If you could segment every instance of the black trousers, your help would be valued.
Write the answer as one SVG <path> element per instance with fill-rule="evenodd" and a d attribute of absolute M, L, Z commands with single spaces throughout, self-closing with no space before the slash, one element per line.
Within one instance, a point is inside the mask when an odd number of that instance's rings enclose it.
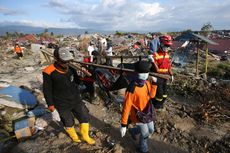
<path fill-rule="evenodd" d="M 58 107 L 57 109 L 60 116 L 61 120 L 65 127 L 70 127 L 74 126 L 74 117 L 76 117 L 80 124 L 83 123 L 88 123 L 89 121 L 89 112 L 87 108 L 83 102 L 81 100 L 81 102 L 77 104 L 72 107 L 68 108 L 63 108 L 65 109 Z"/>
<path fill-rule="evenodd" d="M 162 99 L 162 101 L 164 97 L 165 99 L 165 95 L 167 98 L 167 80 L 165 79 L 158 78 L 157 83 L 156 100 L 157 99 Z"/>
<path fill-rule="evenodd" d="M 155 98 L 151 101 L 153 101 L 153 104 L 156 109 L 163 108 L 163 105 L 167 97 L 167 81 L 166 79 L 158 78 L 157 83 L 157 89 Z"/>
<path fill-rule="evenodd" d="M 95 92 L 95 83 L 90 81 L 83 81 L 83 83 L 86 87 L 85 92 L 87 92 L 91 95 L 89 96 L 94 96 Z"/>
<path fill-rule="evenodd" d="M 113 66 L 113 61 L 112 57 L 106 57 L 106 65 L 111 66 Z"/>
<path fill-rule="evenodd" d="M 18 58 L 23 57 L 23 53 L 17 53 Z"/>

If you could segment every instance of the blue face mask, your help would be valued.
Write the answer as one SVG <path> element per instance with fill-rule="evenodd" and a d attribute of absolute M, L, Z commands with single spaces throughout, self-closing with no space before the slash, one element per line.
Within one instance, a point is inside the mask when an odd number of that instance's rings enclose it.
<path fill-rule="evenodd" d="M 138 79 L 143 80 L 147 80 L 147 79 L 149 75 L 149 73 L 138 73 Z"/>

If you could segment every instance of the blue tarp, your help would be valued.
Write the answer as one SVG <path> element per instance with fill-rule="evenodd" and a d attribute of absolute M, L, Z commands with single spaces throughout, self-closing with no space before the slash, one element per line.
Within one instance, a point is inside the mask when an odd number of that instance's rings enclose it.
<path fill-rule="evenodd" d="M 34 107 L 37 103 L 36 97 L 30 92 L 24 89 L 17 87 L 13 86 L 10 86 L 6 87 L 2 89 L 0 89 L 0 94 L 5 95 L 9 95 L 8 98 L 16 102 L 17 103 L 30 107 Z"/>

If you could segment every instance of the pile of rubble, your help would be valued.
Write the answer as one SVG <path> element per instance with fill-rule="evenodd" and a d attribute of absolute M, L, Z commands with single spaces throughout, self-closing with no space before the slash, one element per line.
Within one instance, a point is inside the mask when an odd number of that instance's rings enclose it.
<path fill-rule="evenodd" d="M 110 152 L 119 153 L 133 153 L 137 149 L 133 147 L 137 142 L 132 140 L 132 137 L 128 134 L 122 139 L 119 132 L 122 102 L 124 94 L 124 89 L 116 91 L 111 93 L 113 102 L 105 107 L 106 95 L 102 92 L 97 104 L 91 104 L 85 100 L 86 105 L 90 113 L 92 128 L 90 135 L 96 140 L 97 145 L 93 146 L 89 146 L 85 143 L 77 144 L 73 144 L 69 138 L 64 132 L 61 123 L 53 122 L 50 114 L 47 110 L 42 91 L 42 76 L 41 72 L 46 64 L 40 62 L 39 50 L 33 51 L 33 48 L 37 47 L 25 48 L 25 55 L 22 61 L 16 58 L 9 46 L 1 48 L 0 62 L 1 68 L 0 85 L 1 89 L 5 89 L 7 85 L 17 87 L 17 90 L 26 90 L 36 98 L 36 106 L 31 107 L 13 108 L 10 106 L 0 105 L 0 127 L 5 130 L 0 132 L 0 151 L 5 152 L 29 152 L 33 153 L 40 152 L 79 152 L 106 153 Z M 230 111 L 229 105 L 230 97 L 230 87 L 229 83 L 217 79 L 216 82 L 199 79 L 195 79 L 192 75 L 185 75 L 177 73 L 175 77 L 176 79 L 173 84 L 170 84 L 170 97 L 166 103 L 165 111 L 157 112 L 156 130 L 150 140 L 150 150 L 157 152 L 219 152 L 224 153 L 230 151 L 229 123 Z M 110 38 L 115 42 L 118 41 L 113 49 L 116 55 L 139 55 L 138 51 L 129 53 L 131 44 L 137 41 L 137 38 L 133 39 L 120 38 L 115 36 Z M 79 54 L 84 51 L 80 52 L 92 38 L 95 42 L 97 39 L 92 35 L 88 35 L 75 38 L 70 37 L 65 39 L 61 43 L 75 48 L 79 50 Z M 24 140 L 19 136 L 15 139 L 16 133 L 15 124 L 17 119 L 21 119 L 28 124 L 32 122 L 32 126 L 26 126 L 24 130 L 29 130 L 28 137 Z M 76 121 L 76 128 L 79 132 L 79 125 Z M 0 98 L 6 98 L 2 94 Z M 28 118 L 36 118 L 31 121 Z M 98 93 L 102 91 L 98 88 Z"/>

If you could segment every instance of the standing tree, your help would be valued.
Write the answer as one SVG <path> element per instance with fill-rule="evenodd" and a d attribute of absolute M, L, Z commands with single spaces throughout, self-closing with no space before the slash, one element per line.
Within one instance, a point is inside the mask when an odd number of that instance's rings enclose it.
<path fill-rule="evenodd" d="M 205 23 L 201 29 L 201 33 L 205 36 L 207 36 L 211 34 L 211 31 L 215 30 L 214 29 L 211 23 L 212 22 L 209 22 Z"/>
<path fill-rule="evenodd" d="M 10 32 L 6 32 L 5 35 L 7 40 L 10 36 Z"/>
<path fill-rule="evenodd" d="M 44 33 L 47 33 L 48 31 L 48 29 L 46 27 L 44 30 Z"/>

